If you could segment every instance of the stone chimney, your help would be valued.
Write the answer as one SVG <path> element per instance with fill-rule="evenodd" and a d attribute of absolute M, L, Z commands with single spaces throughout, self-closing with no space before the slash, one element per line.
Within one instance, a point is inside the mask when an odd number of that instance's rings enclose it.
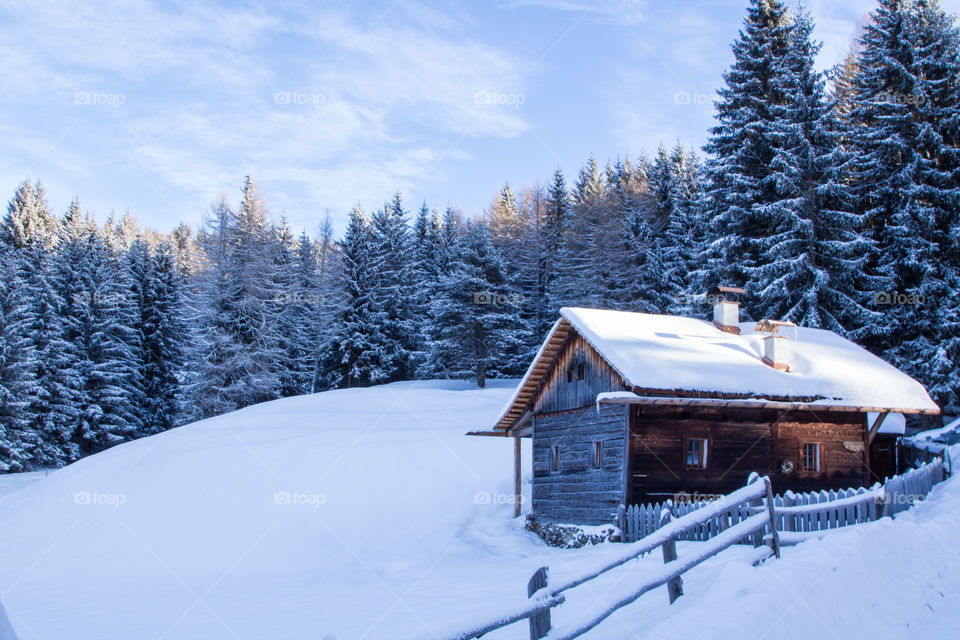
<path fill-rule="evenodd" d="M 713 301 L 713 324 L 721 330 L 728 333 L 739 335 L 740 331 L 739 324 L 739 296 L 746 293 L 742 288 L 722 286 L 717 286 L 708 293 L 708 300 Z"/>
<path fill-rule="evenodd" d="M 763 341 L 764 349 L 763 362 L 769 366 L 780 371 L 789 371 L 789 349 L 788 336 L 778 333 L 780 329 L 786 327 L 797 327 L 795 323 L 787 321 L 779 321 L 764 319 L 757 323 L 754 330 L 764 334 Z"/>

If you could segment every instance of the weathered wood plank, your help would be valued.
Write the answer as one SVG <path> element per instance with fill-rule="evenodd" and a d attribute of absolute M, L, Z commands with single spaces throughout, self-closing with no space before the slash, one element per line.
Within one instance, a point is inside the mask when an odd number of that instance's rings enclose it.
<path fill-rule="evenodd" d="M 551 613 L 549 607 L 533 615 L 529 619 L 529 626 L 530 640 L 539 640 L 548 634 L 551 629 Z M 548 577 L 548 567 L 540 567 L 533 575 L 527 585 L 528 598 L 533 596 L 536 592 L 547 587 Z"/>

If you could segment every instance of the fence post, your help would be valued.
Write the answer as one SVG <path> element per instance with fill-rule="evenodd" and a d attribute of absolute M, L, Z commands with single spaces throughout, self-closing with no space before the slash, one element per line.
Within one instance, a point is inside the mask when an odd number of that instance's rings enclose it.
<path fill-rule="evenodd" d="M 751 515 L 753 515 L 755 509 L 763 507 L 763 498 L 758 498 L 748 503 L 751 508 Z M 763 543 L 763 530 L 753 534 L 754 539 L 753 541 L 754 547 L 760 547 Z M 753 484 L 761 479 L 758 473 L 754 471 L 749 474 L 748 478 L 747 485 Z"/>
<path fill-rule="evenodd" d="M 618 507 L 617 523 L 620 528 L 620 542 L 628 542 L 626 514 L 626 505 L 622 502 Z"/>
<path fill-rule="evenodd" d="M 767 507 L 770 519 L 771 533 L 771 547 L 776 558 L 780 558 L 780 547 L 772 489 L 771 482 L 768 476 L 763 478 L 766 489 L 766 497 Z"/>
<path fill-rule="evenodd" d="M 667 590 L 669 602 L 671 605 L 679 596 L 683 595 L 682 580 L 680 576 L 667 581 Z M 676 542 L 676 538 L 672 537 L 663 543 L 662 547 L 662 552 L 664 564 L 677 560 Z M 672 501 L 668 499 L 661 511 L 658 528 L 661 528 L 669 523 L 673 519 L 672 510 Z"/>
<path fill-rule="evenodd" d="M 529 624 L 530 640 L 539 640 L 547 635 L 551 629 L 551 616 L 550 609 L 548 608 L 534 615 L 529 618 Z M 536 592 L 547 586 L 548 571 L 548 567 L 541 567 L 532 576 L 528 584 L 528 597 L 532 597 Z"/>

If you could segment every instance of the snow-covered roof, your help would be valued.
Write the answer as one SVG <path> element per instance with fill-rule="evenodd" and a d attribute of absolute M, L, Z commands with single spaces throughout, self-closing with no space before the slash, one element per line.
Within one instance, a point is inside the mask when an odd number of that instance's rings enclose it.
<path fill-rule="evenodd" d="M 827 406 L 906 413 L 939 413 L 939 409 L 920 383 L 861 347 L 829 331 L 802 327 L 785 329 L 789 346 L 789 371 L 779 371 L 763 362 L 763 334 L 754 330 L 756 323 L 740 323 L 740 335 L 722 331 L 709 321 L 685 317 L 581 308 L 562 308 L 561 318 L 547 339 L 555 342 L 564 325 L 578 332 L 620 375 L 632 390 L 653 391 L 664 397 L 684 391 L 732 397 L 792 400 Z M 533 389 L 546 372 L 549 363 L 534 361 L 520 384 L 513 400 L 506 408 L 496 426 L 501 429 L 509 428 L 523 410 L 517 403 L 529 403 Z M 556 351 L 541 349 L 537 359 L 551 358 Z"/>

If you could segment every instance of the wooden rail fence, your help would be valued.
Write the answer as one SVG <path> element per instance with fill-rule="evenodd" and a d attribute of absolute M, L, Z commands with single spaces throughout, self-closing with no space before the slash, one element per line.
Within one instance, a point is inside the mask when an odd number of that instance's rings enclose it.
<path fill-rule="evenodd" d="M 946 461 L 941 457 L 869 488 L 773 496 L 769 478 L 752 473 L 746 486 L 716 500 L 690 503 L 637 506 L 627 509 L 623 532 L 628 536 L 640 536 L 611 558 L 559 584 L 551 584 L 547 567 L 538 568 L 528 583 L 526 600 L 455 632 L 431 637 L 442 637 L 448 640 L 470 640 L 506 626 L 528 620 L 530 640 L 573 640 L 595 627 L 617 610 L 635 601 L 647 592 L 665 585 L 670 604 L 683 594 L 682 574 L 733 545 L 743 543 L 769 547 L 761 558 L 779 557 L 781 545 L 794 544 L 839 528 L 897 514 L 928 495 L 933 486 L 947 477 Z M 551 610 L 565 602 L 567 592 L 660 547 L 664 564 L 656 570 L 641 576 L 635 584 L 617 585 L 605 591 L 610 594 L 609 603 L 590 598 L 585 611 L 579 611 L 575 621 L 556 627 L 552 625 Z M 677 557 L 676 540 L 705 540 L 689 556 Z"/>
<path fill-rule="evenodd" d="M 753 474 L 746 486 L 697 510 L 675 519 L 670 509 L 664 509 L 656 532 L 623 548 L 619 554 L 590 569 L 559 584 L 551 584 L 548 578 L 548 567 L 542 567 L 533 576 L 527 586 L 528 600 L 469 626 L 465 630 L 441 636 L 450 640 L 469 640 L 525 619 L 529 620 L 530 640 L 571 640 L 592 629 L 618 609 L 633 602 L 647 592 L 664 585 L 668 587 L 668 598 L 671 603 L 683 593 L 681 576 L 687 571 L 742 540 L 751 538 L 758 546 L 766 542 L 770 548 L 764 556 L 772 555 L 780 557 L 770 479 Z M 567 592 L 660 547 L 665 564 L 660 569 L 642 577 L 637 584 L 629 585 L 612 595 L 612 604 L 592 602 L 586 611 L 576 621 L 565 626 L 554 628 L 551 621 L 551 609 L 563 603 Z M 676 539 L 713 518 L 729 518 L 750 508 L 754 513 L 721 532 L 689 556 L 677 558 Z"/>

